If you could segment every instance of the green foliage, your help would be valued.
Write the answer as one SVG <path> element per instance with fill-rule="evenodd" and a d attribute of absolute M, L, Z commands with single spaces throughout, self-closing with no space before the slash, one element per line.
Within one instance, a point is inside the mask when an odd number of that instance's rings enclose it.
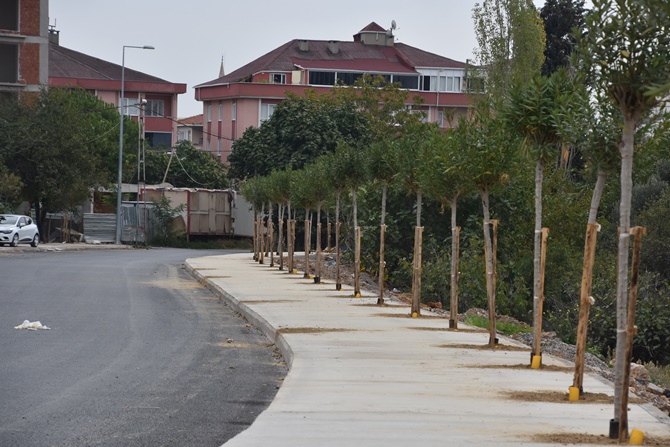
<path fill-rule="evenodd" d="M 23 184 L 20 178 L 14 174 L 8 171 L 6 167 L 0 164 L 0 213 L 4 213 L 13 212 L 15 206 L 19 200 L 21 191 Z"/>
<path fill-rule="evenodd" d="M 163 244 L 176 238 L 178 236 L 173 229 L 173 219 L 185 210 L 183 204 L 172 208 L 170 199 L 162 195 L 160 202 L 154 202 L 154 232 L 156 240 L 151 242 L 154 244 L 163 242 Z"/>
<path fill-rule="evenodd" d="M 91 188 L 108 184 L 116 179 L 118 160 L 118 133 L 119 117 L 118 110 L 82 89 L 71 89 L 52 87 L 42 89 L 38 96 L 24 95 L 20 101 L 6 100 L 0 104 L 0 157 L 11 173 L 19 177 L 23 185 L 21 196 L 35 207 L 37 220 L 41 225 L 47 212 L 72 210 L 89 196 Z M 134 140 L 136 148 L 137 126 L 129 123 L 125 134 L 124 144 Z M 124 157 L 127 167 L 133 157 Z"/>
<path fill-rule="evenodd" d="M 218 189 L 226 189 L 229 185 L 225 164 L 220 163 L 212 154 L 197 149 L 188 141 L 179 141 L 175 147 L 170 149 L 170 154 L 163 149 L 152 149 L 146 151 L 146 181 L 149 185 L 162 183 L 164 176 L 166 182 L 176 187 Z M 137 180 L 135 176 L 132 180 Z"/>
<path fill-rule="evenodd" d="M 584 0 L 547 0 L 541 10 L 540 15 L 543 21 L 546 35 L 545 61 L 542 67 L 542 75 L 549 76 L 560 68 L 567 68 L 569 64 L 569 59 L 576 44 L 573 32 L 581 33 L 583 28 L 585 11 Z"/>
<path fill-rule="evenodd" d="M 481 4 L 477 3 L 473 9 L 473 16 L 478 47 L 475 51 L 476 58 L 479 65 L 486 68 L 485 84 L 487 93 L 495 103 L 501 102 L 510 86 L 516 84 L 523 84 L 539 74 L 544 61 L 545 35 L 542 21 L 531 0 L 484 0 Z"/>
<path fill-rule="evenodd" d="M 303 97 L 290 95 L 276 107 L 271 117 L 258 128 L 249 127 L 240 139 L 233 142 L 233 150 L 229 158 L 231 178 L 243 179 L 256 175 L 267 175 L 274 169 L 283 169 L 287 167 L 298 169 L 327 153 L 334 152 L 340 139 L 350 143 L 367 141 L 368 131 L 365 117 L 358 112 L 353 102 L 336 99 L 329 95 L 318 96 L 313 92 L 309 92 Z"/>

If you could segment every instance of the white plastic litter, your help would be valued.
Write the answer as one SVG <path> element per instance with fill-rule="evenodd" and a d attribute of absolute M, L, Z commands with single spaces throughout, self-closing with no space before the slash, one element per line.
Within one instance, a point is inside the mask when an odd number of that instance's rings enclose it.
<path fill-rule="evenodd" d="M 18 326 L 15 327 L 15 329 L 41 330 L 49 330 L 50 328 L 44 325 L 39 321 L 31 322 L 28 320 L 24 320 L 24 322 Z"/>

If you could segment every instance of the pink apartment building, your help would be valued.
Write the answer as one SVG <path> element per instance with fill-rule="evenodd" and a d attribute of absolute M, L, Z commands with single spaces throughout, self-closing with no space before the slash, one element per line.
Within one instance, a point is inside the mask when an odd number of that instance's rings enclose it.
<path fill-rule="evenodd" d="M 142 115 L 144 120 L 144 133 L 147 144 L 154 147 L 161 145 L 172 146 L 177 142 L 177 117 L 178 95 L 186 92 L 186 84 L 174 83 L 125 67 L 124 94 L 123 104 L 125 113 L 137 119 Z M 60 46 L 58 31 L 50 30 L 49 59 L 49 68 L 48 85 L 53 86 L 66 86 L 81 87 L 108 103 L 118 107 L 122 104 L 121 97 L 121 66 Z"/>
<path fill-rule="evenodd" d="M 383 76 L 387 81 L 400 83 L 401 87 L 411 91 L 410 97 L 421 96 L 424 100 L 422 109 L 426 111 L 428 120 L 446 127 L 445 112 L 463 113 L 469 104 L 463 89 L 466 64 L 395 41 L 392 30 L 386 30 L 373 22 L 353 36 L 353 41 L 292 40 L 232 72 L 195 87 L 195 99 L 203 102 L 203 149 L 218 155 L 224 163 L 231 152 L 232 142 L 241 137 L 246 128 L 258 126 L 271 116 L 276 105 L 286 97 L 286 92 L 301 94 L 308 88 L 316 90 L 319 94 L 326 93 L 336 84 L 351 85 L 359 77 L 366 73 Z"/>

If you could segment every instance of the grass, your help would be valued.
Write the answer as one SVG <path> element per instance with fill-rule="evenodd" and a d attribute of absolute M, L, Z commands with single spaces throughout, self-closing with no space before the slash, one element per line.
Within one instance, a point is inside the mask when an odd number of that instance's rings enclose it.
<path fill-rule="evenodd" d="M 661 387 L 668 389 L 670 389 L 670 365 L 659 365 L 652 362 L 644 363 L 644 366 L 649 372 L 652 382 Z"/>
<path fill-rule="evenodd" d="M 527 333 L 531 332 L 532 328 L 508 322 L 498 322 L 496 325 L 496 329 L 501 332 L 505 335 L 512 335 L 520 333 Z M 465 324 L 487 329 L 489 328 L 489 322 L 488 318 L 479 316 L 467 316 L 465 319 Z"/>

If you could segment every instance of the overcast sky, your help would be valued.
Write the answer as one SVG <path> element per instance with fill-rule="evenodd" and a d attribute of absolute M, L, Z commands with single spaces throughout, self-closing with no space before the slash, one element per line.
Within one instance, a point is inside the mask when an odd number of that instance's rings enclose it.
<path fill-rule="evenodd" d="M 168 0 L 50 0 L 49 20 L 60 32 L 60 44 L 65 47 L 121 65 L 123 45 L 153 45 L 155 50 L 126 49 L 126 66 L 169 81 L 187 84 L 187 92 L 179 97 L 179 118 L 202 113 L 202 104 L 194 99 L 194 86 L 217 78 L 222 56 L 227 74 L 292 39 L 335 40 L 352 40 L 354 34 L 373 21 L 387 29 L 395 19 L 397 41 L 447 57 L 461 61 L 471 58 L 476 45 L 472 19 L 472 8 L 477 0 L 386 0 L 382 2 L 358 0 L 341 0 L 333 2 L 320 2 L 304 0 L 275 1 L 261 0 L 191 0 L 187 2 Z M 533 0 L 540 8 L 545 0 Z"/>

